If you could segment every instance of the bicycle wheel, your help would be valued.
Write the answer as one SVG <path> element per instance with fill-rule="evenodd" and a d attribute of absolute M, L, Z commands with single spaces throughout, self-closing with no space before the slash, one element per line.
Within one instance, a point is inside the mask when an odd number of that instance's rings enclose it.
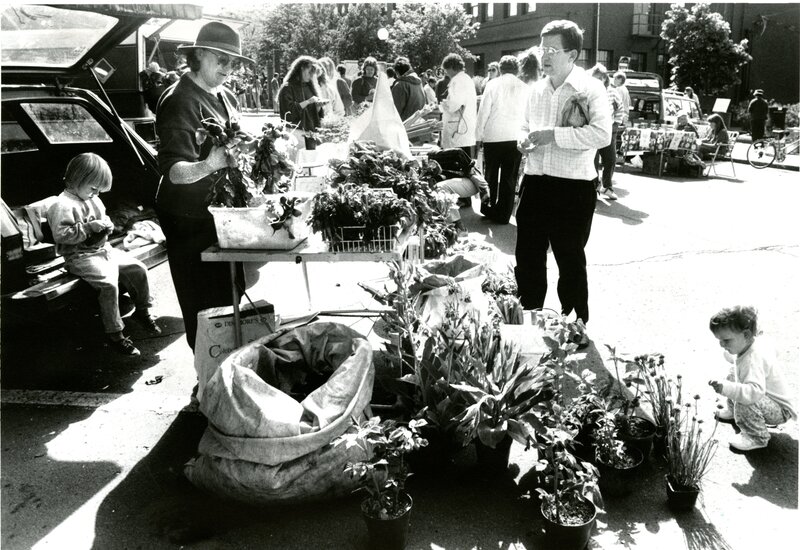
<path fill-rule="evenodd" d="M 763 140 L 758 140 L 750 145 L 747 151 L 747 159 L 749 164 L 755 168 L 762 169 L 772 165 L 776 156 L 776 150 L 774 144 L 770 141 L 761 139 Z"/>

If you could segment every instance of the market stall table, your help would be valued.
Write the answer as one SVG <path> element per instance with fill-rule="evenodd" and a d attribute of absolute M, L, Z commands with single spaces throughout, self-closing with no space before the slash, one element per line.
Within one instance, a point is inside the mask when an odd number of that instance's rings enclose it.
<path fill-rule="evenodd" d="M 664 165 L 664 153 L 669 150 L 680 156 L 690 152 L 696 153 L 698 149 L 698 137 L 694 132 L 677 130 L 671 127 L 643 128 L 632 128 L 625 129 L 621 139 L 621 151 L 623 155 L 637 154 L 642 155 L 649 153 L 657 157 L 658 166 L 655 172 L 658 176 L 662 176 Z M 644 171 L 649 172 L 646 165 Z"/>
<path fill-rule="evenodd" d="M 407 250 L 413 258 L 419 254 L 417 250 L 412 251 L 409 246 L 410 236 L 400 239 L 394 250 L 381 252 L 347 252 L 331 251 L 319 234 L 312 234 L 307 240 L 291 250 L 222 249 L 217 245 L 213 245 L 201 253 L 202 262 L 228 262 L 230 266 L 232 303 L 234 318 L 234 342 L 237 348 L 242 346 L 239 305 L 241 294 L 235 283 L 238 263 L 251 262 L 262 264 L 273 262 L 293 262 L 301 265 L 305 284 L 309 307 L 311 307 L 311 293 L 307 265 L 311 262 L 378 262 L 403 261 Z"/>

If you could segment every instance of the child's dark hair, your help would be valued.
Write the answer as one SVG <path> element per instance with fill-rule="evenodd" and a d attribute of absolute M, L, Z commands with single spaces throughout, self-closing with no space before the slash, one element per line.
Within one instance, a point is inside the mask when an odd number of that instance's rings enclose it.
<path fill-rule="evenodd" d="M 750 306 L 733 306 L 735 307 L 725 308 L 720 311 L 711 317 L 709 325 L 710 330 L 715 333 L 721 329 L 727 328 L 735 332 L 743 332 L 748 329 L 754 337 L 758 335 L 757 318 L 757 313 L 756 309 Z"/>

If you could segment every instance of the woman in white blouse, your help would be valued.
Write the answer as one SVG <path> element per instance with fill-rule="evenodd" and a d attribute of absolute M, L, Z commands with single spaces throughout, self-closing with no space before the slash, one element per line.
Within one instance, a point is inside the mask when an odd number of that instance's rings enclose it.
<path fill-rule="evenodd" d="M 483 146 L 486 179 L 489 185 L 491 202 L 488 210 L 481 210 L 492 220 L 501 224 L 508 223 L 513 209 L 517 176 L 522 155 L 517 149 L 517 127 L 524 114 L 529 87 L 516 76 L 520 66 L 516 57 L 508 55 L 502 57 L 499 64 L 500 76 L 487 82 L 483 95 L 476 125 L 476 137 L 478 149 Z"/>

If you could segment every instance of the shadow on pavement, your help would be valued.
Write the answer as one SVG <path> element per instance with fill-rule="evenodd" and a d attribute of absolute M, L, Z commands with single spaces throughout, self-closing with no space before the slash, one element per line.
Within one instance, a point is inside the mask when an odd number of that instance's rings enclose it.
<path fill-rule="evenodd" d="M 102 502 L 97 513 L 94 549 L 135 547 L 148 548 L 172 548 L 178 545 L 189 545 L 193 548 L 342 548 L 367 549 L 367 537 L 359 506 L 359 496 L 299 504 L 281 504 L 253 506 L 226 501 L 194 488 L 182 475 L 183 464 L 194 455 L 207 421 L 199 414 L 181 413 L 150 452 Z M 535 540 L 536 522 L 531 520 L 530 506 L 519 497 L 519 489 L 514 479 L 520 467 L 512 463 L 504 476 L 487 478 L 477 469 L 474 449 L 470 445 L 451 467 L 434 475 L 421 474 L 410 477 L 408 488 L 414 500 L 407 548 L 429 548 L 436 545 L 446 548 L 499 548 L 531 535 Z M 532 460 L 529 453 L 517 448 L 524 460 Z M 534 549 L 545 550 L 546 546 L 536 545 Z"/>
<path fill-rule="evenodd" d="M 2 328 L 2 389 L 51 390 L 89 392 L 127 393 L 145 370 L 160 363 L 158 353 L 184 335 L 182 318 L 161 317 L 158 321 L 163 333 L 159 336 L 150 336 L 130 318 L 124 319 L 127 333 L 142 353 L 137 357 L 123 356 L 106 345 L 102 328 L 97 317 L 84 310 L 62 312 L 42 322 Z"/>
<path fill-rule="evenodd" d="M 607 202 L 603 200 L 598 200 L 595 209 L 595 214 L 611 218 L 615 218 L 620 220 L 627 225 L 637 225 L 643 223 L 645 219 L 650 216 L 645 212 L 635 210 L 620 202 L 629 193 L 619 188 L 615 188 L 620 200 Z"/>
<path fill-rule="evenodd" d="M 734 550 L 712 523 L 707 522 L 699 510 L 694 509 L 690 511 L 675 514 L 675 519 L 683 533 L 687 550 Z"/>
<path fill-rule="evenodd" d="M 772 435 L 768 448 L 746 453 L 745 457 L 753 469 L 750 479 L 745 483 L 731 483 L 742 495 L 760 497 L 773 504 L 788 509 L 798 509 L 798 441 L 785 432 Z"/>
<path fill-rule="evenodd" d="M 2 548 L 11 550 L 30 548 L 79 508 L 120 473 L 118 464 L 106 461 L 91 462 L 65 461 L 49 457 L 47 445 L 73 424 L 83 421 L 94 412 L 89 409 L 66 407 L 43 407 L 34 410 L 26 406 L 3 405 L 1 440 L 3 445 L 0 465 L 3 475 L 2 492 Z M 54 486 L 61 489 L 54 492 Z"/>

